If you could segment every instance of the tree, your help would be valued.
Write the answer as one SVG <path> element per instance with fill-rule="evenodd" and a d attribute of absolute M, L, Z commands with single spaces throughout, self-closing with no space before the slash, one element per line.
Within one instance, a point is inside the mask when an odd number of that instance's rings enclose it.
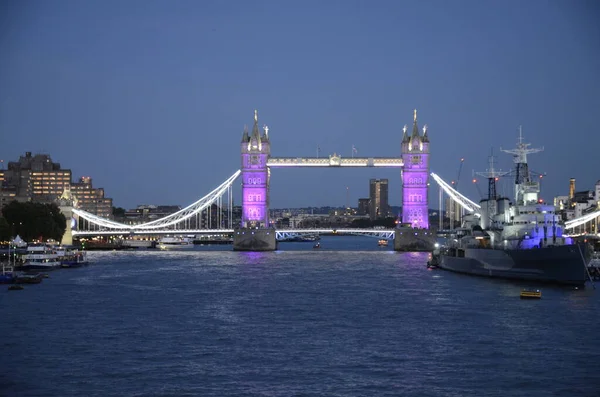
<path fill-rule="evenodd" d="M 113 216 L 118 217 L 124 217 L 125 215 L 126 210 L 124 208 L 120 207 L 114 207 L 113 206 L 112 211 Z"/>
<path fill-rule="evenodd" d="M 393 217 L 385 217 L 387 218 L 382 218 L 374 220 L 373 222 L 373 226 L 382 226 L 389 229 L 394 228 L 396 225 L 396 219 Z"/>
<path fill-rule="evenodd" d="M 24 241 L 31 241 L 35 239 L 39 239 L 46 240 L 51 238 L 55 240 L 60 241 L 66 230 L 66 219 L 56 204 L 45 204 L 28 202 L 22 203 L 14 201 L 4 206 L 2 211 L 9 228 L 9 233 L 12 238 L 19 234 Z"/>
<path fill-rule="evenodd" d="M 358 219 L 354 219 L 351 224 L 351 227 L 356 228 L 371 228 L 372 226 L 372 222 L 367 218 L 360 218 Z"/>
<path fill-rule="evenodd" d="M 0 241 L 7 241 L 11 239 L 10 229 L 9 225 L 5 218 L 0 216 Z"/>

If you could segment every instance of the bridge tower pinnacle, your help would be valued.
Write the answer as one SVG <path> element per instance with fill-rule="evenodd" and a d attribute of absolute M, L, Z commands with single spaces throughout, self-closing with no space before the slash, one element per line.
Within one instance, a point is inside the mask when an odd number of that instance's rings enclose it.
<path fill-rule="evenodd" d="M 250 135 L 245 128 L 243 135 L 241 144 L 242 210 L 242 222 L 241 227 L 246 228 L 265 228 L 269 227 L 269 183 L 270 173 L 267 166 L 267 162 L 270 156 L 270 143 L 268 133 L 268 127 L 265 126 L 263 134 L 260 133 L 258 123 L 258 113 L 255 109 L 254 118 L 254 124 Z"/>
<path fill-rule="evenodd" d="M 410 223 L 412 227 L 421 228 L 429 228 L 428 205 L 428 187 L 429 165 L 429 138 L 427 132 L 427 126 L 423 126 L 423 135 L 420 135 L 417 120 L 417 112 L 415 108 L 414 113 L 414 122 L 411 136 L 406 134 L 406 126 L 404 130 L 401 146 L 404 167 L 402 173 L 403 195 L 402 223 Z"/>

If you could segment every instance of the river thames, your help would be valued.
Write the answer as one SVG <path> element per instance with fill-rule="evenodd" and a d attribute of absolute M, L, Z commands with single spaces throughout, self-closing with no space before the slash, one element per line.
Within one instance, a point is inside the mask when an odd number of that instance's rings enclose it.
<path fill-rule="evenodd" d="M 27 285 L 23 291 L 0 290 L 0 396 L 490 396 L 598 396 L 600 392 L 600 291 L 589 286 L 583 290 L 488 279 L 426 269 L 427 253 L 398 253 L 377 246 L 377 240 L 364 237 L 323 237 L 321 250 L 312 249 L 312 243 L 283 243 L 277 252 L 257 253 L 231 252 L 231 246 L 199 247 L 186 251 L 139 250 L 88 253 L 89 267 L 55 270 L 40 285 Z M 543 290 L 542 300 L 519 300 L 520 289 L 531 286 Z"/>

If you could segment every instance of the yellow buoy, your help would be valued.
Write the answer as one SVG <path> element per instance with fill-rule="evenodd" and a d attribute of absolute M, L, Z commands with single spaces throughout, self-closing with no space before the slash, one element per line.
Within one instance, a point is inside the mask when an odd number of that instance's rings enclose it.
<path fill-rule="evenodd" d="M 541 291 L 539 290 L 525 290 L 525 289 L 521 291 L 520 296 L 521 299 L 540 299 L 542 295 Z"/>

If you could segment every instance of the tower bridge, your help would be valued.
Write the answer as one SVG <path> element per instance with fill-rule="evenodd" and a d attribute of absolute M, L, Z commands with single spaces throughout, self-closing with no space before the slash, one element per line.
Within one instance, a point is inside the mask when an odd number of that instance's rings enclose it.
<path fill-rule="evenodd" d="M 408 128 L 404 125 L 401 146 L 401 156 L 397 158 L 379 158 L 375 157 L 357 158 L 345 158 L 335 153 L 327 158 L 271 157 L 271 141 L 268 127 L 264 126 L 261 133 L 258 123 L 258 114 L 255 110 L 252 132 L 244 129 L 241 142 L 242 213 L 241 228 L 234 235 L 234 250 L 274 250 L 276 246 L 276 238 L 269 221 L 269 192 L 271 168 L 298 167 L 395 167 L 402 168 L 403 194 L 403 206 L 402 221 L 422 230 L 429 229 L 428 210 L 429 142 L 426 125 L 421 136 L 417 123 L 417 112 L 415 108 L 412 133 L 407 135 Z M 395 247 L 400 248 L 406 244 L 395 237 Z M 427 244 L 422 244 L 425 250 Z"/>
<path fill-rule="evenodd" d="M 404 125 L 400 148 L 400 156 L 391 158 L 375 157 L 357 157 L 345 158 L 335 153 L 326 157 L 271 157 L 271 140 L 268 127 L 264 125 L 262 133 L 258 126 L 258 112 L 254 112 L 254 124 L 251 132 L 244 128 L 241 143 L 241 168 L 215 189 L 194 203 L 171 215 L 141 224 L 124 224 L 100 217 L 77 208 L 76 201 L 67 190 L 58 202 L 61 210 L 68 220 L 74 219 L 75 228 L 68 225 L 62 244 L 72 244 L 72 237 L 108 235 L 161 235 L 214 234 L 225 233 L 234 235 L 234 249 L 258 251 L 275 249 L 277 240 L 296 235 L 332 233 L 369 235 L 394 241 L 394 250 L 429 250 L 433 243 L 433 233 L 429 231 L 428 208 L 429 144 L 427 125 L 422 128 L 422 135 L 417 124 L 417 111 L 414 110 L 412 133 L 408 134 L 408 127 Z M 403 200 L 402 223 L 410 225 L 411 229 L 399 228 L 389 230 L 373 229 L 293 229 L 275 230 L 269 224 L 269 192 L 271 169 L 287 167 L 389 167 L 401 169 L 402 191 Z M 442 190 L 469 212 L 480 217 L 480 206 L 457 191 L 435 174 L 430 174 Z M 232 219 L 233 206 L 232 185 L 241 175 L 242 181 L 242 216 L 240 225 L 234 225 Z M 600 210 L 566 223 L 566 229 L 575 228 L 600 216 Z"/>
<path fill-rule="evenodd" d="M 268 127 L 259 128 L 257 111 L 254 112 L 253 130 L 244 129 L 241 142 L 241 168 L 222 184 L 204 197 L 187 207 L 166 217 L 142 224 L 128 225 L 99 217 L 63 203 L 63 212 L 76 220 L 76 226 L 66 238 L 81 236 L 116 234 L 123 235 L 199 234 L 213 232 L 217 229 L 223 231 L 234 231 L 234 250 L 275 250 L 277 232 L 270 226 L 269 213 L 269 192 L 271 169 L 291 167 L 350 167 L 401 168 L 403 202 L 402 222 L 418 230 L 417 235 L 429 236 L 428 203 L 429 152 L 429 139 L 426 126 L 420 131 L 417 122 L 417 110 L 413 116 L 413 126 L 410 135 L 406 124 L 402 130 L 402 138 L 400 142 L 400 155 L 396 157 L 357 157 L 345 158 L 335 153 L 326 157 L 271 157 L 271 140 Z M 239 176 L 242 180 L 242 216 L 240 225 L 232 225 L 232 185 Z M 395 248 L 399 249 L 407 245 L 394 230 L 361 230 L 359 234 L 366 234 L 395 240 Z M 206 228 L 201 225 L 214 224 L 213 220 L 205 220 L 212 215 L 214 205 L 221 210 L 226 204 L 229 216 L 215 214 L 216 227 Z M 304 233 L 306 230 L 287 230 L 279 233 L 280 238 L 284 233 Z M 422 249 L 428 249 L 427 243 L 421 243 Z M 326 234 L 330 229 L 323 229 Z"/>

